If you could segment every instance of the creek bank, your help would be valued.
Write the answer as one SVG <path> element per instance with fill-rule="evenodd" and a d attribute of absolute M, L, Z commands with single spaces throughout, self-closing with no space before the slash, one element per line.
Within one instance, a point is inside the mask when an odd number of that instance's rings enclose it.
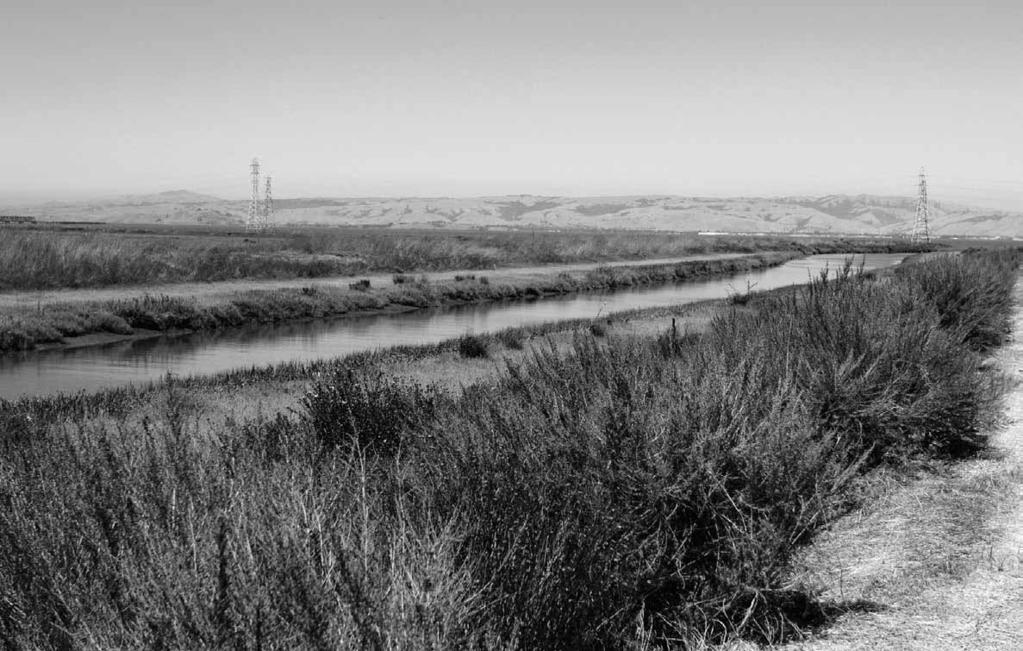
<path fill-rule="evenodd" d="M 776 266 L 802 256 L 793 252 L 772 252 L 710 260 L 697 260 L 655 265 L 601 266 L 574 273 L 567 272 L 506 282 L 490 282 L 486 276 L 472 276 L 446 282 L 427 282 L 420 278 L 395 276 L 396 285 L 380 288 L 359 281 L 346 288 L 313 284 L 296 288 L 248 291 L 206 303 L 190 297 L 150 296 L 73 305 L 54 304 L 32 309 L 11 311 L 0 317 L 0 352 L 60 347 L 79 347 L 163 334 L 209 331 L 252 324 L 276 324 L 326 318 L 367 316 L 384 313 L 399 313 L 418 309 L 524 299 L 538 299 L 586 291 L 594 291 L 677 282 L 731 275 Z"/>

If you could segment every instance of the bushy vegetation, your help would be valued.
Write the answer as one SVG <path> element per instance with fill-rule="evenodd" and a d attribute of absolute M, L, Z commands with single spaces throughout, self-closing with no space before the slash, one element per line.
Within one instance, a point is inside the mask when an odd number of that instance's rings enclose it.
<path fill-rule="evenodd" d="M 0 640 L 10 647 L 72 647 L 601 648 L 677 645 L 741 634 L 775 641 L 821 610 L 811 597 L 785 584 L 785 570 L 794 550 L 849 504 L 851 482 L 871 468 L 917 456 L 956 457 L 982 447 L 985 418 L 996 402 L 977 354 L 1003 340 L 1017 260 L 1010 254 L 989 253 L 934 260 L 877 281 L 848 270 L 816 280 L 805 289 L 725 308 L 700 338 L 670 331 L 657 340 L 579 335 L 568 355 L 544 348 L 491 384 L 467 387 L 456 396 L 382 377 L 367 363 L 324 368 L 298 413 L 251 423 L 226 423 L 215 436 L 196 436 L 168 384 L 165 419 L 134 426 L 43 418 L 25 406 L 0 423 Z"/>
<path fill-rule="evenodd" d="M 0 291 L 215 281 L 249 278 L 298 278 L 397 272 L 396 280 L 411 272 L 493 268 L 523 265 L 625 260 L 723 252 L 793 251 L 804 254 L 821 253 L 910 251 L 919 249 L 908 242 L 734 236 L 703 237 L 688 233 L 575 231 L 571 232 L 414 231 L 373 228 L 294 228 L 254 234 L 223 228 L 104 225 L 65 227 L 49 223 L 20 227 L 7 227 L 0 239 Z"/>
<path fill-rule="evenodd" d="M 968 262 L 907 266 L 898 270 L 910 288 L 910 301 L 923 300 L 934 306 L 938 314 L 942 328 L 952 331 L 955 337 L 963 339 L 973 348 L 983 350 L 1001 342 L 1009 328 L 1009 317 L 1011 313 L 1013 277 L 1003 272 L 1006 254 L 970 252 L 964 256 Z"/>
<path fill-rule="evenodd" d="M 361 279 L 351 283 L 349 283 L 349 288 L 354 290 L 361 291 L 365 291 L 370 289 L 371 285 L 370 280 L 366 279 Z"/>
<path fill-rule="evenodd" d="M 438 393 L 417 385 L 385 377 L 378 373 L 362 373 L 358 375 L 350 368 L 342 372 L 335 372 L 317 383 L 303 398 L 304 416 L 306 422 L 324 446 L 377 456 L 395 454 L 407 436 L 429 424 L 437 409 Z"/>
<path fill-rule="evenodd" d="M 487 337 L 484 337 L 471 334 L 465 334 L 458 339 L 458 350 L 460 355 L 465 358 L 486 358 L 490 355 L 487 345 Z"/>

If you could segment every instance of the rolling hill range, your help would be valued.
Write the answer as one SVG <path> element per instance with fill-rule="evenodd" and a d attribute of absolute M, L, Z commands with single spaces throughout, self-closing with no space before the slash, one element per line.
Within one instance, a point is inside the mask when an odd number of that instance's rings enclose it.
<path fill-rule="evenodd" d="M 897 234 L 911 231 L 915 214 L 915 199 L 898 197 L 832 195 L 820 197 L 738 198 L 701 198 L 670 196 L 635 196 L 579 198 L 520 195 L 474 198 L 310 198 L 277 200 L 274 222 L 287 225 L 324 224 L 409 227 L 492 228 L 588 228 L 790 233 Z M 24 214 L 51 221 L 153 222 L 191 224 L 242 224 L 249 204 L 180 190 L 150 195 L 135 195 L 90 202 L 53 202 L 39 205 L 1 207 L 0 214 Z M 990 237 L 1023 237 L 1023 213 L 999 212 L 937 202 L 931 202 L 931 226 L 933 234 Z"/>

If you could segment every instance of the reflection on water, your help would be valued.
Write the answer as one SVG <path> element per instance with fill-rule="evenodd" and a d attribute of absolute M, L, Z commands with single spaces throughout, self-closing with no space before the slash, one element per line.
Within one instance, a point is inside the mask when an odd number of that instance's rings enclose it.
<path fill-rule="evenodd" d="M 55 350 L 0 356 L 0 397 L 11 399 L 20 396 L 95 389 L 157 379 L 170 372 L 176 375 L 201 374 L 284 362 L 323 358 L 396 345 L 433 343 L 471 332 L 480 333 L 545 322 L 590 317 L 623 310 L 680 304 L 724 297 L 735 291 L 745 291 L 748 281 L 761 291 L 808 281 L 809 276 L 825 268 L 841 266 L 846 256 L 824 255 L 797 260 L 769 270 L 722 279 L 616 291 L 587 293 L 557 298 L 415 311 L 408 313 L 248 327 L 215 332 L 153 338 L 70 350 Z M 893 265 L 903 260 L 903 254 L 873 254 L 855 257 L 867 270 Z"/>

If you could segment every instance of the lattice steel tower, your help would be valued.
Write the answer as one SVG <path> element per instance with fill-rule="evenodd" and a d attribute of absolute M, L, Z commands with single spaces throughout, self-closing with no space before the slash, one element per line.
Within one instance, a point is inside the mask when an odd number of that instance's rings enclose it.
<path fill-rule="evenodd" d="M 915 221 L 913 229 L 912 238 L 913 242 L 922 242 L 929 243 L 930 239 L 929 230 L 929 209 L 925 171 L 921 168 L 919 176 L 919 190 Z"/>
<path fill-rule="evenodd" d="M 265 194 L 263 204 L 263 222 L 262 227 L 267 228 L 271 225 L 273 216 L 274 209 L 272 196 L 271 181 L 271 176 L 267 175 L 265 178 Z"/>
<path fill-rule="evenodd" d="M 250 229 L 259 227 L 261 209 L 259 193 L 259 182 L 260 166 L 257 158 L 253 158 L 250 165 L 251 175 L 251 199 L 246 227 Z"/>

